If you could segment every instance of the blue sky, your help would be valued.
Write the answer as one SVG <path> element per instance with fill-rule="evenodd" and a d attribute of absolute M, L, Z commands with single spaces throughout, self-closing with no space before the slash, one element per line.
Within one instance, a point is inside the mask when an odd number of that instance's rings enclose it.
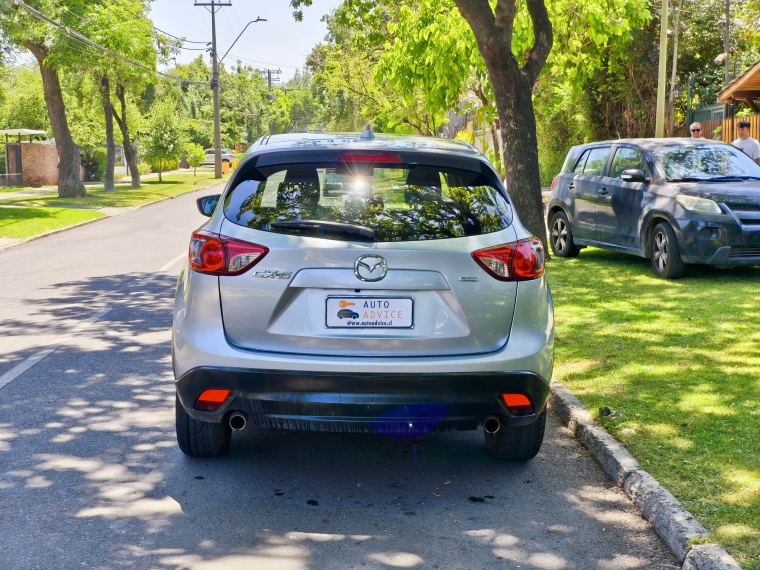
<path fill-rule="evenodd" d="M 259 68 L 282 69 L 281 79 L 291 78 L 296 69 L 302 67 L 308 54 L 314 45 L 322 41 L 326 33 L 326 27 L 319 19 L 336 7 L 341 0 L 313 0 L 313 6 L 304 9 L 304 22 L 294 22 L 288 0 L 230 0 L 233 6 L 221 8 L 217 14 L 217 37 L 220 55 L 225 53 L 247 22 L 260 17 L 269 21 L 251 24 L 227 57 L 225 64 L 231 64 L 239 59 L 244 63 Z M 151 17 L 155 26 L 169 33 L 194 41 L 205 42 L 211 40 L 211 15 L 204 7 L 194 7 L 194 0 L 155 0 L 152 4 Z M 177 60 L 182 63 L 187 62 L 202 54 L 208 58 L 204 52 L 185 50 Z M 185 47 L 205 47 L 200 44 L 186 43 Z"/>

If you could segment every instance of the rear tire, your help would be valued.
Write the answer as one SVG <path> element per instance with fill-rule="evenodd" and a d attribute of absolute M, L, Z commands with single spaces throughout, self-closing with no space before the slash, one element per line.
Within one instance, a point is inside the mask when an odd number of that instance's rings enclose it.
<path fill-rule="evenodd" d="M 651 263 L 653 271 L 657 277 L 665 279 L 677 279 L 683 276 L 685 272 L 685 265 L 682 260 L 680 254 L 680 248 L 675 233 L 669 223 L 665 222 L 659 222 L 652 231 L 650 250 Z"/>
<path fill-rule="evenodd" d="M 227 423 L 214 423 L 194 420 L 187 412 L 177 396 L 175 400 L 176 418 L 176 431 L 179 447 L 185 455 L 196 457 L 214 457 L 226 454 L 230 447 L 232 430 Z"/>
<path fill-rule="evenodd" d="M 566 258 L 573 258 L 578 256 L 580 252 L 580 248 L 575 244 L 569 222 L 564 212 L 558 211 L 552 216 L 550 224 L 550 243 L 552 251 L 557 257 Z"/>
<path fill-rule="evenodd" d="M 528 425 L 507 427 L 502 425 L 500 429 L 494 434 L 489 434 L 484 431 L 486 448 L 489 454 L 496 459 L 504 461 L 526 461 L 532 459 L 540 450 L 545 432 L 546 414 L 546 407 L 534 422 Z"/>

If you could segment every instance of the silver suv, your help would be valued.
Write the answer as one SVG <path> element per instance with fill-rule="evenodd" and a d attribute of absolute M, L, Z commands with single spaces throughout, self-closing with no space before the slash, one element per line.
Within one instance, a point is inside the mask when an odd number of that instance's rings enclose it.
<path fill-rule="evenodd" d="M 370 431 L 394 437 L 413 437 L 432 431 L 484 429 L 486 448 L 497 459 L 526 460 L 536 455 L 542 443 L 553 360 L 553 305 L 545 278 L 543 245 L 522 227 L 495 172 L 484 157 L 467 144 L 428 138 L 362 135 L 287 135 L 263 137 L 245 154 L 222 194 L 198 199 L 198 208 L 211 218 L 191 237 L 188 262 L 179 277 L 175 305 L 172 352 L 177 394 L 176 424 L 179 447 L 190 456 L 218 456 L 229 450 L 232 431 L 247 427 L 334 431 Z"/>

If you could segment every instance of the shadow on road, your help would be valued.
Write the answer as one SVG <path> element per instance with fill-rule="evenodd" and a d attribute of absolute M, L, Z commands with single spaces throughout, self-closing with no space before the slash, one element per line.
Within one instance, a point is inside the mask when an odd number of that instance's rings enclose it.
<path fill-rule="evenodd" d="M 145 274 L 65 284 L 74 294 L 65 300 L 39 304 L 39 312 L 85 314 L 95 298 L 114 307 L 104 318 L 0 391 L 0 548 L 0 555 L 8 568 L 123 568 L 227 569 L 458 568 L 676 568 L 673 560 L 634 508 L 551 416 L 545 446 L 535 460 L 522 464 L 499 463 L 485 454 L 481 432 L 438 433 L 411 440 L 390 439 L 376 434 L 333 434 L 246 430 L 234 435 L 230 455 L 212 460 L 191 459 L 180 454 L 174 435 L 174 390 L 170 355 L 173 279 L 163 277 L 144 287 L 139 286 Z"/>

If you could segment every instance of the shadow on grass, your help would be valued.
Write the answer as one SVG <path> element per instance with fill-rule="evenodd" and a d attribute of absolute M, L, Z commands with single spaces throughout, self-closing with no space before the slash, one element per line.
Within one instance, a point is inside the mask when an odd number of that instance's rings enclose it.
<path fill-rule="evenodd" d="M 546 270 L 555 300 L 557 327 L 556 378 L 574 391 L 592 411 L 605 405 L 623 415 L 618 418 L 600 417 L 601 423 L 619 437 L 649 471 L 676 495 L 711 530 L 722 544 L 737 554 L 746 569 L 760 569 L 760 325 L 760 268 L 744 267 L 725 269 L 690 265 L 685 277 L 675 282 L 655 279 L 648 260 L 590 248 L 573 260 L 554 260 Z"/>

